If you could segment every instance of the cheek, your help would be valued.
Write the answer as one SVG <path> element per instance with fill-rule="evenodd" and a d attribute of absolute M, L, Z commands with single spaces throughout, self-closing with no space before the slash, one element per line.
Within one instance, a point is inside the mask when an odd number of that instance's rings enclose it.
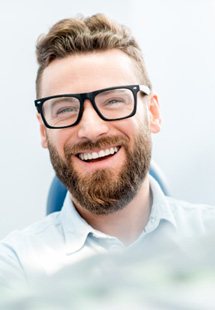
<path fill-rule="evenodd" d="M 139 126 L 138 121 L 135 114 L 135 116 L 132 117 L 121 121 L 117 127 L 117 133 L 115 134 L 119 134 L 119 132 L 123 135 L 125 135 L 129 140 L 128 148 L 131 150 L 133 149 L 134 142 L 137 135 L 139 131 Z"/>
<path fill-rule="evenodd" d="M 130 140 L 134 133 L 137 127 L 137 123 L 135 119 L 135 116 L 133 116 L 133 117 L 122 120 L 117 123 L 115 127 L 117 129 L 117 133 L 118 131 L 120 132 L 124 135 L 126 135 Z"/>
<path fill-rule="evenodd" d="M 71 143 L 71 133 L 70 135 L 68 134 L 66 129 L 51 129 L 48 133 L 47 131 L 47 136 L 48 144 L 52 145 L 56 150 L 61 157 L 63 158 L 64 156 L 64 149 L 65 145 L 69 142 Z"/>
<path fill-rule="evenodd" d="M 144 131 L 148 129 L 149 127 L 149 121 L 147 111 L 147 109 L 142 107 L 143 108 L 138 109 L 135 115 L 127 120 L 127 123 L 123 126 L 130 137 L 134 137 L 138 135 L 141 132 L 139 131 Z"/>
<path fill-rule="evenodd" d="M 137 107 L 137 111 L 135 117 L 136 115 L 137 124 L 139 128 L 139 129 L 144 130 L 149 130 L 149 121 L 150 117 L 148 109 L 146 103 L 142 102 L 140 102 Z"/>

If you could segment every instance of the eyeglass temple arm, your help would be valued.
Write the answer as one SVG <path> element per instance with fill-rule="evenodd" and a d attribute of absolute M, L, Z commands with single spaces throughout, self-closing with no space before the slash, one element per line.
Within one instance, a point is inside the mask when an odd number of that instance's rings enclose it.
<path fill-rule="evenodd" d="M 152 92 L 151 91 L 148 86 L 144 85 L 141 85 L 139 86 L 141 91 L 146 94 L 148 95 Z"/>

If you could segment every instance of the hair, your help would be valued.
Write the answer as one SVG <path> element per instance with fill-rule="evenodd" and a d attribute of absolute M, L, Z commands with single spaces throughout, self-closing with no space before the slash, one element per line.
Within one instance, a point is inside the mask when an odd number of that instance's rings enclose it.
<path fill-rule="evenodd" d="M 140 47 L 128 28 L 125 26 L 115 22 L 102 14 L 98 14 L 84 18 L 83 16 L 75 17 L 77 18 L 63 19 L 52 26 L 47 34 L 39 37 L 36 47 L 36 55 L 39 66 L 36 79 L 36 89 L 37 97 L 39 96 L 40 84 L 42 74 L 44 70 L 53 60 L 65 58 L 69 55 L 114 49 L 118 49 L 125 53 L 133 59 L 140 74 L 141 82 L 151 88 L 151 83 L 148 76 Z"/>

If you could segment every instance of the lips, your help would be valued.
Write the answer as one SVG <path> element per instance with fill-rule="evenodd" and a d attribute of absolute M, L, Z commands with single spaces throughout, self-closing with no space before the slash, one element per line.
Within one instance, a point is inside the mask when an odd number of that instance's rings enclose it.
<path fill-rule="evenodd" d="M 78 158 L 83 161 L 90 161 L 92 160 L 104 158 L 108 156 L 116 154 L 119 151 L 120 147 L 116 146 L 114 147 L 113 147 L 105 149 L 95 152 L 88 152 L 80 153 L 78 154 Z"/>

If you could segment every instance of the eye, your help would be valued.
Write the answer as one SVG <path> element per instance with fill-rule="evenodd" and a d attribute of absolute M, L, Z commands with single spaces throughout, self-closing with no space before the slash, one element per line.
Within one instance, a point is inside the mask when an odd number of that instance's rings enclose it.
<path fill-rule="evenodd" d="M 72 114 L 73 113 L 77 113 L 78 111 L 78 107 L 73 107 L 69 106 L 67 107 L 63 107 L 59 108 L 56 112 L 56 115 L 64 114 L 68 114 L 68 113 Z"/>
<path fill-rule="evenodd" d="M 45 111 L 47 116 L 54 118 L 71 117 L 78 114 L 80 109 L 79 101 L 75 98 L 71 97 L 59 97 L 61 98 L 56 98 L 48 100 L 45 107 L 46 111 Z"/>
<path fill-rule="evenodd" d="M 105 105 L 108 106 L 115 105 L 123 103 L 125 103 L 125 102 L 124 98 L 111 98 L 107 100 L 103 103 L 104 107 Z"/>

